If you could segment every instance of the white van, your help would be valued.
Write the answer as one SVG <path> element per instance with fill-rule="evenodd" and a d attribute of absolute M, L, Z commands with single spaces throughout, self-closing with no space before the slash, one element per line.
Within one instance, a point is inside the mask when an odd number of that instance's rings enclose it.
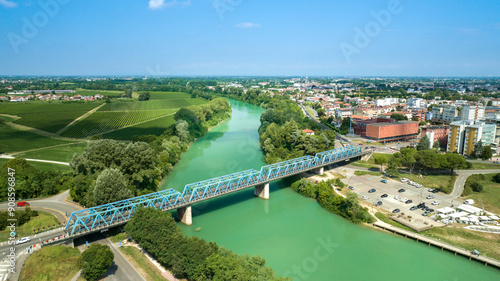
<path fill-rule="evenodd" d="M 467 199 L 467 201 L 466 199 L 464 203 L 470 205 L 474 204 L 476 202 L 472 199 Z"/>

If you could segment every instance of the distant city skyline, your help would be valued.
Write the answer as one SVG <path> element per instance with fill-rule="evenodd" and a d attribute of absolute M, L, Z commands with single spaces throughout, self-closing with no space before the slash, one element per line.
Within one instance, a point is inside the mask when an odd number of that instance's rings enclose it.
<path fill-rule="evenodd" d="M 389 77 L 500 77 L 500 71 L 500 1 L 414 1 L 408 0 L 364 1 L 274 1 L 214 0 L 202 1 L 180 0 L 124 0 L 92 1 L 46 0 L 36 1 L 0 0 L 0 75 L 17 75 L 118 76 L 123 75 L 146 76 L 272 76 Z"/>

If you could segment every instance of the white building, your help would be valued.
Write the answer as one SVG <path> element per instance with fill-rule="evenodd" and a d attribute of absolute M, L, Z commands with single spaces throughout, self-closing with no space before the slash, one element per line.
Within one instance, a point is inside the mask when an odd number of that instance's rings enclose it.
<path fill-rule="evenodd" d="M 461 111 L 461 115 L 460 118 L 462 121 L 475 120 L 481 120 L 484 118 L 485 112 L 485 107 L 481 105 L 464 105 Z"/>
<path fill-rule="evenodd" d="M 351 117 L 352 115 L 352 110 L 347 108 L 340 108 L 335 110 L 335 116 L 342 119 L 347 117 Z"/>
<path fill-rule="evenodd" d="M 409 107 L 414 108 L 419 108 L 423 107 L 423 99 L 421 98 L 409 98 L 406 103 Z"/>

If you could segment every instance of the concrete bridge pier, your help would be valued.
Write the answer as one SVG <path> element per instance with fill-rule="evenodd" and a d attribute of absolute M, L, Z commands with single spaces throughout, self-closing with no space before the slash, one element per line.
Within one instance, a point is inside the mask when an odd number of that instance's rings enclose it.
<path fill-rule="evenodd" d="M 177 218 L 183 223 L 187 225 L 192 225 L 192 210 L 191 206 L 185 206 L 187 207 L 182 207 L 177 209 Z"/>
<path fill-rule="evenodd" d="M 314 171 L 319 175 L 323 175 L 324 171 L 324 167 L 318 167 L 320 168 L 316 168 Z"/>
<path fill-rule="evenodd" d="M 269 183 L 264 183 L 266 184 L 263 184 L 255 186 L 254 191 L 254 195 L 259 197 L 263 199 L 269 199 Z"/>

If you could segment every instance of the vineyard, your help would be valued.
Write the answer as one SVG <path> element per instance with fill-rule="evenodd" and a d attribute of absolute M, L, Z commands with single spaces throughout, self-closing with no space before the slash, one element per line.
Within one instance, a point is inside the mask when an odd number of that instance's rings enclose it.
<path fill-rule="evenodd" d="M 175 123 L 174 116 L 172 115 L 163 117 L 140 124 L 117 130 L 103 135 L 104 138 L 119 140 L 132 140 L 133 136 L 138 135 L 160 135 L 171 125 Z"/>
<path fill-rule="evenodd" d="M 198 98 L 193 99 L 189 98 L 182 98 L 168 99 L 156 99 L 147 101 L 135 102 L 115 102 L 107 104 L 100 108 L 98 111 L 102 112 L 107 111 L 119 111 L 142 110 L 147 110 L 170 109 L 186 107 L 192 105 L 197 105 L 202 104 L 206 102 L 204 99 Z"/>
<path fill-rule="evenodd" d="M 166 115 L 173 115 L 178 109 L 163 109 L 161 110 L 145 110 L 115 111 L 103 111 L 105 112 L 98 111 L 86 118 L 75 124 L 62 133 L 61 136 L 73 138 L 83 138 L 104 133 L 109 131 L 114 130 L 138 123 L 146 121 Z"/>
<path fill-rule="evenodd" d="M 90 102 L 86 103 L 82 102 L 76 103 L 71 103 L 55 102 L 51 103 L 45 102 L 38 102 L 26 103 L 0 103 L 0 113 L 20 116 L 21 118 L 12 122 L 14 123 L 54 133 L 63 128 L 74 120 L 90 110 L 102 104 L 101 102 Z"/>

